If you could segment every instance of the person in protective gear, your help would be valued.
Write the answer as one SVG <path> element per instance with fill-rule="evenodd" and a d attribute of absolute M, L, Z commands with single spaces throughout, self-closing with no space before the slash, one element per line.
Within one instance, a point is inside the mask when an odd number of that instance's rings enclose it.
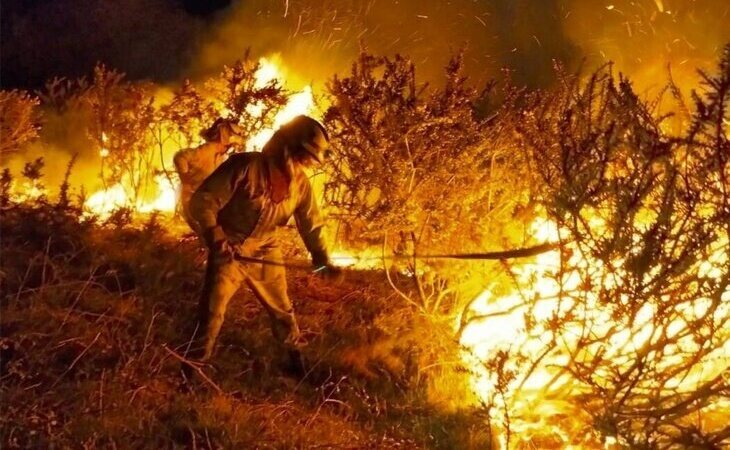
<path fill-rule="evenodd" d="M 211 173 L 226 159 L 230 144 L 238 137 L 240 130 L 233 120 L 218 118 L 210 127 L 201 133 L 206 142 L 197 147 L 181 150 L 175 154 L 173 161 L 181 182 L 181 192 L 180 199 L 183 218 L 197 235 L 202 237 L 203 231 L 190 215 L 189 202 L 194 192 Z"/>
<path fill-rule="evenodd" d="M 329 146 L 327 132 L 319 122 L 307 116 L 298 116 L 278 130 L 260 152 L 233 154 L 207 178 L 191 198 L 190 211 L 193 218 L 202 227 L 209 252 L 205 284 L 199 307 L 199 321 L 198 336 L 202 338 L 202 360 L 210 359 L 221 327 L 229 300 L 242 284 L 246 283 L 271 317 L 274 336 L 288 349 L 293 371 L 302 372 L 298 349 L 302 343 L 299 329 L 288 294 L 284 268 L 281 264 L 282 258 L 274 233 L 277 227 L 284 226 L 293 215 L 298 231 L 311 257 L 317 272 L 327 278 L 338 278 L 342 275 L 337 267 L 331 265 L 322 235 L 323 222 L 308 177 L 303 169 L 322 163 Z M 240 257 L 269 261 L 275 264 L 244 261 Z"/>

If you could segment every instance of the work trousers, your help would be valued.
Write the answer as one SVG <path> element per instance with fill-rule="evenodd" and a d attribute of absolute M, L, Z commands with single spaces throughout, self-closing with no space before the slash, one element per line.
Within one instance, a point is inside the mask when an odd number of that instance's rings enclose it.
<path fill-rule="evenodd" d="M 205 243 L 203 236 L 203 231 L 197 221 L 193 219 L 190 210 L 190 200 L 195 190 L 188 186 L 183 185 L 181 189 L 180 199 L 182 216 L 191 229 L 199 238 L 201 243 Z"/>
<path fill-rule="evenodd" d="M 275 265 L 248 262 L 233 258 L 223 259 L 209 252 L 205 283 L 199 306 L 199 335 L 203 337 L 203 360 L 209 359 L 212 355 L 217 337 L 223 323 L 228 303 L 231 298 L 244 283 L 249 287 L 268 313 L 272 322 L 272 330 L 276 339 L 290 349 L 296 348 L 300 339 L 300 333 L 288 294 L 284 267 Z M 258 247 L 249 242 L 234 249 L 238 255 L 278 262 L 282 261 L 280 250 L 275 246 Z"/>

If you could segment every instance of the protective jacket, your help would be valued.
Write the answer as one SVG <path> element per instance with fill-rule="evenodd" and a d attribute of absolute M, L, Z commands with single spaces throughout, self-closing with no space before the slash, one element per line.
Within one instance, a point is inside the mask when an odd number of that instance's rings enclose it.
<path fill-rule="evenodd" d="M 284 226 L 293 215 L 295 219 L 297 228 L 316 266 L 328 264 L 327 251 L 321 234 L 323 221 L 309 181 L 305 173 L 300 170 L 296 171 L 289 183 L 288 196 L 282 201 L 275 204 L 265 193 L 270 190 L 267 184 L 270 178 L 267 173 L 269 169 L 262 153 L 255 153 L 234 154 L 208 177 L 193 195 L 190 202 L 190 212 L 193 219 L 205 230 L 220 226 L 229 242 L 234 245 L 243 243 L 246 239 L 265 240 L 271 237 L 278 226 Z"/>
<path fill-rule="evenodd" d="M 186 221 L 196 233 L 201 234 L 203 230 L 200 229 L 198 225 L 192 218 L 190 214 L 189 202 L 193 194 L 203 182 L 226 158 L 222 144 L 218 142 L 208 142 L 196 147 L 182 150 L 175 154 L 173 161 L 181 181 L 181 203 L 183 216 Z"/>

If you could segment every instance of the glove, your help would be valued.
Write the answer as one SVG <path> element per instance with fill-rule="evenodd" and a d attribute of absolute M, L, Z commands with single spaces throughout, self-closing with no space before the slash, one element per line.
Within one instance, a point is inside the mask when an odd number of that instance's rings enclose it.
<path fill-rule="evenodd" d="M 225 262 L 233 259 L 233 251 L 227 240 L 224 232 L 221 227 L 217 226 L 207 229 L 204 236 L 204 237 L 211 256 L 218 262 Z"/>
<path fill-rule="evenodd" d="M 222 241 L 223 243 L 226 239 L 226 235 L 220 226 L 215 226 L 207 229 L 204 233 L 204 237 L 207 247 L 212 250 L 219 246 Z"/>
<path fill-rule="evenodd" d="M 314 271 L 317 275 L 330 282 L 339 283 L 344 280 L 344 273 L 340 268 L 329 263 L 318 267 Z"/>

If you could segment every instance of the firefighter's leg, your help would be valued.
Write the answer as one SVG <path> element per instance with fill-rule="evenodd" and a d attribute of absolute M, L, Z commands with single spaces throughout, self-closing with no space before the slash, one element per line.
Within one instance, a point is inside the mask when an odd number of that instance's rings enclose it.
<path fill-rule="evenodd" d="M 200 331 L 203 338 L 204 350 L 202 360 L 208 360 L 212 355 L 216 340 L 223 322 L 228 303 L 239 287 L 245 275 L 240 264 L 236 261 L 216 262 L 209 258 L 208 267 L 203 295 L 200 304 Z"/>
<path fill-rule="evenodd" d="M 189 226 L 190 228 L 197 236 L 201 245 L 205 246 L 204 232 L 200 225 L 191 215 L 189 202 L 193 191 L 188 192 L 190 188 L 186 189 L 184 187 L 181 196 L 181 214 L 183 218 Z"/>
<path fill-rule="evenodd" d="M 249 286 L 267 311 L 272 321 L 272 330 L 276 338 L 288 348 L 293 349 L 298 347 L 301 339 L 300 332 L 287 291 L 287 286 L 284 267 L 264 264 L 247 265 L 247 271 L 249 275 L 246 280 Z M 275 248 L 268 251 L 263 255 L 257 256 L 272 261 L 282 261 L 279 249 Z"/>

